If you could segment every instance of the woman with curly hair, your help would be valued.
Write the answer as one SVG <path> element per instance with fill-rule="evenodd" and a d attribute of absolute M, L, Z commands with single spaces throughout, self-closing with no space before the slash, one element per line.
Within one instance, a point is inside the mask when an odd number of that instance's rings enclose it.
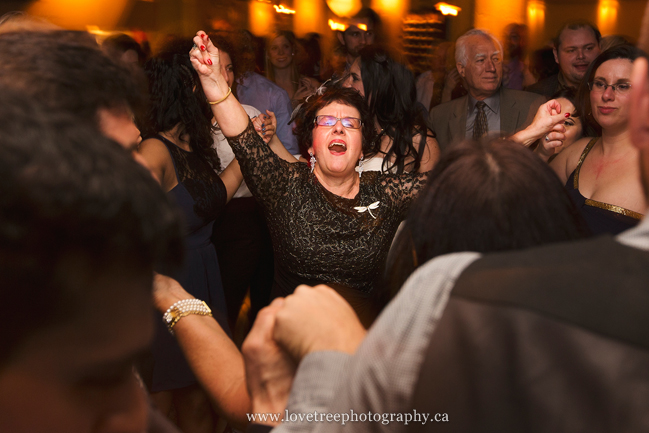
<path fill-rule="evenodd" d="M 193 295 L 205 301 L 221 326 L 229 333 L 221 276 L 214 245 L 210 241 L 214 221 L 242 182 L 242 175 L 236 159 L 219 175 L 221 167 L 219 157 L 213 147 L 211 111 L 197 75 L 186 54 L 192 46 L 192 41 L 172 41 L 155 57 L 146 63 L 145 70 L 149 83 L 150 105 L 146 118 L 141 123 L 144 139 L 139 150 L 166 193 L 171 195 L 185 217 L 185 261 L 181 271 L 173 276 Z M 153 362 L 149 385 L 154 402 L 167 415 L 175 408 L 177 425 L 184 431 L 207 432 L 213 428 L 210 404 L 191 371 L 178 345 L 160 320 L 152 348 Z"/>

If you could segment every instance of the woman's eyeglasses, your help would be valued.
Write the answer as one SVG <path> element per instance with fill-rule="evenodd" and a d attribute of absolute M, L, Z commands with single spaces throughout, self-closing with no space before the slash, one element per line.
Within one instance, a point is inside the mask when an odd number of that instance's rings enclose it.
<path fill-rule="evenodd" d="M 362 125 L 362 121 L 360 119 L 351 117 L 339 118 L 333 116 L 327 115 L 320 115 L 315 117 L 314 123 L 321 126 L 333 127 L 339 120 L 343 127 L 347 129 L 360 129 Z"/>
<path fill-rule="evenodd" d="M 611 87 L 614 92 L 621 95 L 627 93 L 632 87 L 630 83 L 607 84 L 605 81 L 598 80 L 588 83 L 590 90 L 596 92 L 601 93 L 605 92 L 608 87 Z"/>

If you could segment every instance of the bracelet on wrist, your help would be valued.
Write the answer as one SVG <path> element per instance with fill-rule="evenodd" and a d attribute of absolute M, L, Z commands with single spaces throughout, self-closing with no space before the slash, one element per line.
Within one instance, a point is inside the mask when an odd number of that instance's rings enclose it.
<path fill-rule="evenodd" d="M 232 91 L 231 92 L 231 87 L 229 87 L 228 91 L 225 96 L 221 99 L 217 101 L 213 102 L 209 101 L 207 102 L 211 105 L 216 105 L 224 101 L 231 95 Z"/>
<path fill-rule="evenodd" d="M 212 316 L 212 312 L 208 306 L 204 301 L 197 299 L 185 299 L 175 303 L 169 307 L 163 315 L 163 322 L 166 324 L 169 331 L 173 336 L 174 333 L 173 328 L 180 319 L 189 315 Z"/>

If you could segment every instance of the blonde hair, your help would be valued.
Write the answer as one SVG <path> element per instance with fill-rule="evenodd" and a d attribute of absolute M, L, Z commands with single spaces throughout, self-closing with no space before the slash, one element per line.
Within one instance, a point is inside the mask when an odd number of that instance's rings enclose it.
<path fill-rule="evenodd" d="M 297 63 L 295 56 L 298 46 L 297 40 L 293 32 L 289 31 L 279 31 L 266 38 L 266 55 L 265 59 L 266 66 L 265 68 L 266 78 L 276 83 L 274 67 L 270 61 L 270 47 L 273 41 L 280 37 L 284 37 L 288 42 L 292 52 L 290 69 L 291 75 L 291 80 L 294 91 L 298 90 L 300 76 Z"/>

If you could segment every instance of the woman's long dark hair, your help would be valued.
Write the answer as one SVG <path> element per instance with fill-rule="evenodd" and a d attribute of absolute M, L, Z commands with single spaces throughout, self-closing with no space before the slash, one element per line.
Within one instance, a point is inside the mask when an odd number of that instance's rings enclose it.
<path fill-rule="evenodd" d="M 395 242 L 386 267 L 385 282 L 378 295 L 383 306 L 396 293 L 414 270 L 429 260 L 440 255 L 461 251 L 492 252 L 527 248 L 548 243 L 574 240 L 587 236 L 588 231 L 582 217 L 553 171 L 529 150 L 515 143 L 498 139 L 480 142 L 466 141 L 444 153 L 431 173 L 427 184 L 413 204 L 403 227 Z"/>
<path fill-rule="evenodd" d="M 149 82 L 150 103 L 146 118 L 140 125 L 144 138 L 172 130 L 176 125 L 180 125 L 179 137 L 188 137 L 190 146 L 195 153 L 205 159 L 213 169 L 220 171 L 221 167 L 219 158 L 212 146 L 213 142 L 212 132 L 213 128 L 211 121 L 212 113 L 197 75 L 190 62 L 188 54 L 193 45 L 192 40 L 174 40 L 164 46 L 159 54 L 146 62 L 144 70 Z"/>
<path fill-rule="evenodd" d="M 424 116 L 417 103 L 415 81 L 412 72 L 403 64 L 397 61 L 383 48 L 373 45 L 360 50 L 360 64 L 365 96 L 370 112 L 377 120 L 383 131 L 376 139 L 374 149 L 377 154 L 380 150 L 380 140 L 383 135 L 389 136 L 393 142 L 384 158 L 382 169 L 386 172 L 396 166 L 396 173 L 403 173 L 405 168 L 412 172 L 418 171 L 426 145 L 426 137 L 435 135 L 428 129 Z M 418 147 L 412 142 L 415 135 L 420 135 L 421 139 Z M 406 166 L 405 159 L 411 156 L 415 162 Z"/>
<path fill-rule="evenodd" d="M 577 103 L 576 107 L 581 113 L 585 113 L 585 122 L 582 122 L 584 132 L 584 136 L 601 136 L 602 131 L 601 127 L 596 121 L 592 115 L 592 109 L 590 101 L 590 90 L 588 83 L 592 82 L 598 68 L 606 61 L 616 59 L 627 59 L 632 62 L 639 57 L 645 56 L 642 50 L 630 45 L 618 45 L 603 52 L 591 63 L 579 86 L 577 97 Z"/>

